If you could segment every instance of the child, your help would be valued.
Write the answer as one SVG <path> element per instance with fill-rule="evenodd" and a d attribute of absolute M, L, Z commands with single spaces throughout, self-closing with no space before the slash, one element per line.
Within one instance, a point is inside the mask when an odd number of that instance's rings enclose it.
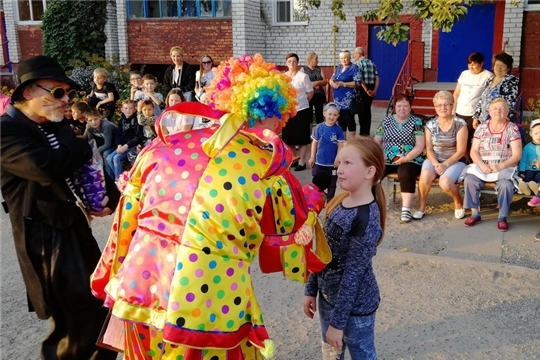
<path fill-rule="evenodd" d="M 117 93 L 115 88 L 112 83 L 107 82 L 108 74 L 107 70 L 103 68 L 98 68 L 94 70 L 93 77 L 94 84 L 92 85 L 92 89 L 90 94 L 87 98 L 88 105 L 97 109 L 105 109 L 105 113 L 104 116 L 109 120 L 111 120 L 115 113 L 116 107 L 116 101 Z"/>
<path fill-rule="evenodd" d="M 170 134 L 182 131 L 187 131 L 191 130 L 194 122 L 194 116 L 185 115 L 172 112 L 167 112 L 162 116 L 161 123 L 165 134 Z M 166 108 L 185 101 L 182 91 L 178 88 L 173 88 L 168 94 L 165 100 L 165 104 Z"/>
<path fill-rule="evenodd" d="M 339 109 L 333 101 L 324 106 L 323 114 L 325 121 L 317 125 L 312 135 L 311 156 L 308 162 L 312 168 L 312 174 L 314 177 L 317 173 L 326 172 L 332 175 L 332 181 L 328 189 L 327 197 L 329 202 L 334 197 L 336 188 L 337 178 L 335 170 L 337 166 L 337 153 L 342 146 L 345 139 L 343 131 L 340 126 L 336 123 L 340 113 Z"/>
<path fill-rule="evenodd" d="M 157 136 L 154 127 L 156 119 L 155 112 L 155 106 L 152 100 L 142 100 L 138 102 L 138 107 L 137 120 L 139 125 L 142 126 L 143 140 L 142 146 L 146 146 Z"/>
<path fill-rule="evenodd" d="M 108 154 L 105 160 L 105 169 L 107 173 L 112 179 L 117 180 L 123 171 L 123 162 L 127 157 L 127 152 L 143 142 L 143 137 L 140 125 L 138 123 L 136 113 L 135 105 L 133 100 L 127 99 L 122 102 L 122 113 L 115 135 L 115 139 L 116 149 Z"/>
<path fill-rule="evenodd" d="M 539 190 L 540 178 L 540 119 L 536 119 L 531 122 L 529 131 L 532 141 L 527 144 L 523 149 L 522 157 L 519 163 L 519 174 L 523 179 L 519 181 L 519 187 L 522 192 L 527 195 L 531 195 L 531 189 L 535 196 L 528 202 L 528 205 L 533 207 L 540 206 L 540 194 Z"/>
<path fill-rule="evenodd" d="M 347 192 L 340 195 L 328 204 L 325 225 L 327 240 L 332 252 L 332 260 L 321 272 L 311 275 L 305 287 L 305 295 L 303 303 L 304 313 L 312 319 L 317 309 L 316 296 L 321 294 L 318 301 L 323 341 L 322 350 L 324 359 L 344 359 L 344 351 L 347 347 L 352 360 L 376 358 L 374 339 L 375 314 L 380 302 L 379 290 L 372 267 L 372 259 L 376 252 L 377 246 L 381 243 L 385 228 L 386 214 L 385 196 L 380 182 L 383 177 L 385 164 L 382 148 L 372 139 L 367 137 L 359 137 L 347 141 L 338 154 L 339 166 L 337 171 L 341 187 Z"/>
<path fill-rule="evenodd" d="M 71 124 L 73 120 L 73 117 L 71 108 L 69 105 L 65 108 L 64 112 L 63 121 L 64 121 L 69 124 Z"/>
<path fill-rule="evenodd" d="M 105 119 L 102 119 L 101 113 L 95 108 L 90 107 L 85 111 L 84 115 L 88 124 L 87 131 L 88 137 L 88 141 L 94 139 L 99 151 L 104 159 L 107 155 L 114 150 L 114 137 L 117 126 Z"/>
<path fill-rule="evenodd" d="M 135 95 L 137 91 L 143 91 L 143 87 L 142 74 L 140 71 L 134 70 L 129 72 L 130 76 L 130 82 L 131 86 L 130 91 L 130 99 L 133 100 L 135 99 Z M 136 101 L 135 103 L 135 107 L 137 105 Z"/>
<path fill-rule="evenodd" d="M 80 101 L 82 102 L 77 102 L 71 105 L 71 110 L 73 119 L 70 123 L 70 126 L 74 134 L 79 138 L 87 139 L 86 128 L 87 128 L 86 119 L 84 116 L 84 114 L 89 107 L 86 102 Z"/>
<path fill-rule="evenodd" d="M 139 104 L 141 100 L 151 100 L 154 104 L 154 114 L 156 117 L 160 115 L 162 111 L 160 106 L 163 104 L 163 94 L 155 92 L 157 85 L 157 81 L 154 75 L 149 74 L 145 74 L 142 79 L 143 79 L 143 90 L 140 90 L 135 93 L 134 98 L 135 103 Z"/>

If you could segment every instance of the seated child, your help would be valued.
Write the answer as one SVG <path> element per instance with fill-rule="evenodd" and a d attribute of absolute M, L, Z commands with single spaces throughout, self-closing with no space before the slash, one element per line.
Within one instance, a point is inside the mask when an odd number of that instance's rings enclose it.
<path fill-rule="evenodd" d="M 157 85 L 157 81 L 154 75 L 149 74 L 145 74 L 142 79 L 143 81 L 143 86 L 142 90 L 136 91 L 133 99 L 138 106 L 141 100 L 151 100 L 154 104 L 154 114 L 157 118 L 161 113 L 161 106 L 163 103 L 163 96 L 161 93 L 155 92 Z"/>
<path fill-rule="evenodd" d="M 79 102 L 71 104 L 71 110 L 73 119 L 70 123 L 71 128 L 76 137 L 86 139 L 87 137 L 86 130 L 87 126 L 86 119 L 84 116 L 84 114 L 89 107 L 87 103 L 83 101 Z"/>
<path fill-rule="evenodd" d="M 163 115 L 161 121 L 161 125 L 163 128 L 165 134 L 172 134 L 178 132 L 188 131 L 192 129 L 192 127 L 194 120 L 194 116 L 185 115 L 172 112 L 168 112 Z M 165 100 L 165 105 L 167 108 L 174 105 L 186 101 L 180 88 L 175 88 L 170 91 Z"/>
<path fill-rule="evenodd" d="M 143 140 L 142 146 L 148 145 L 157 135 L 155 129 L 155 125 L 156 117 L 154 114 L 155 106 L 152 100 L 141 100 L 138 104 L 137 120 L 139 125 L 142 126 Z"/>
<path fill-rule="evenodd" d="M 115 135 L 115 141 L 116 149 L 108 154 L 105 160 L 105 168 L 106 172 L 112 179 L 117 180 L 123 171 L 123 162 L 127 157 L 128 151 L 135 148 L 144 141 L 141 128 L 137 121 L 135 105 L 133 100 L 127 99 L 122 102 L 122 113 Z"/>
<path fill-rule="evenodd" d="M 133 70 L 129 72 L 130 76 L 130 85 L 131 83 L 130 92 L 130 99 L 133 100 L 135 99 L 135 95 L 137 91 L 142 91 L 143 89 L 142 73 L 137 70 Z M 135 107 L 137 104 L 137 102 L 135 102 Z"/>
<path fill-rule="evenodd" d="M 527 195 L 531 195 L 531 191 L 535 195 L 528 203 L 529 206 L 540 206 L 540 194 L 539 190 L 540 180 L 540 119 L 536 119 L 531 122 L 529 131 L 532 141 L 525 145 L 523 151 L 522 158 L 519 163 L 519 172 L 521 179 L 519 181 L 519 187 L 522 192 Z"/>
<path fill-rule="evenodd" d="M 115 87 L 111 82 L 107 82 L 108 74 L 107 70 L 103 68 L 98 68 L 94 70 L 93 77 L 93 83 L 91 92 L 87 99 L 88 106 L 98 109 L 105 109 L 105 117 L 109 120 L 111 120 L 115 113 L 116 107 L 116 101 L 117 93 Z"/>
<path fill-rule="evenodd" d="M 114 150 L 114 137 L 117 126 L 105 119 L 102 119 L 101 113 L 95 108 L 90 107 L 85 111 L 84 115 L 87 121 L 88 125 L 87 129 L 88 141 L 94 139 L 99 151 L 104 159 L 107 155 Z"/>
<path fill-rule="evenodd" d="M 70 106 L 69 105 L 65 108 L 64 112 L 63 121 L 64 121 L 70 125 L 73 119 L 72 111 Z"/>
<path fill-rule="evenodd" d="M 337 106 L 333 101 L 324 106 L 324 111 L 323 113 L 325 121 L 317 125 L 312 134 L 311 156 L 308 162 L 312 168 L 312 175 L 314 176 L 322 171 L 332 175 L 332 181 L 328 188 L 328 192 L 327 197 L 329 202 L 334 197 L 337 183 L 337 174 L 336 169 L 338 165 L 337 158 L 337 153 L 344 143 L 345 139 L 343 131 L 339 125 L 337 125 L 337 120 L 340 112 Z"/>

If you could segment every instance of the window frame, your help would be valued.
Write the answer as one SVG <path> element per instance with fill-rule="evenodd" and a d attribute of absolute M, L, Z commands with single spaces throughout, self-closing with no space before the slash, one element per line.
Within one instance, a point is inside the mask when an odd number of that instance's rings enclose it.
<path fill-rule="evenodd" d="M 20 18 L 19 7 L 19 1 L 17 0 L 13 0 L 14 13 L 15 17 L 17 20 L 17 24 L 26 25 L 40 25 L 42 24 L 42 20 L 33 20 L 33 10 L 31 4 L 32 2 L 37 1 L 41 1 L 43 5 L 43 13 L 45 13 L 47 8 L 47 0 L 28 0 L 30 5 L 29 7 L 32 20 L 21 20 Z"/>
<path fill-rule="evenodd" d="M 181 10 L 182 0 L 174 0 L 176 3 L 178 15 L 170 17 L 171 16 L 164 16 L 163 8 L 164 4 L 167 0 L 141 0 L 143 7 L 143 15 L 140 17 L 132 17 L 131 12 L 131 0 L 125 0 L 126 4 L 127 20 L 152 20 L 165 19 L 163 20 L 172 19 L 227 19 L 232 18 L 232 9 L 230 11 L 231 15 L 227 16 L 217 16 L 217 0 L 210 0 L 211 4 L 211 15 L 205 15 L 201 13 L 202 0 L 195 0 L 195 16 L 184 16 Z M 159 16 L 155 17 L 149 17 L 148 14 L 149 1 L 158 1 L 159 5 Z M 232 0 L 227 0 L 230 6 L 232 7 Z"/>
<path fill-rule="evenodd" d="M 294 9 L 295 1 L 301 1 L 299 0 L 273 0 L 272 3 L 272 25 L 275 26 L 304 26 L 309 24 L 309 20 L 301 21 L 294 21 Z M 287 22 L 278 22 L 278 2 L 290 2 L 291 21 Z"/>
<path fill-rule="evenodd" d="M 525 0 L 524 9 L 526 11 L 540 11 L 540 2 L 539 2 L 536 4 L 529 4 L 529 0 Z"/>

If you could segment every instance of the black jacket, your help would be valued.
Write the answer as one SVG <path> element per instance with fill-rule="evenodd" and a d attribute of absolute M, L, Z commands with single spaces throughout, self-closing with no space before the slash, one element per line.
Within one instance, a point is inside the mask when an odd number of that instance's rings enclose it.
<path fill-rule="evenodd" d="M 175 65 L 169 66 L 165 72 L 163 82 L 167 93 L 173 88 L 180 88 L 184 92 L 194 92 L 195 86 L 195 79 L 196 71 L 192 66 L 185 62 L 183 62 L 180 82 L 178 84 L 177 79 L 173 79 L 173 72 Z"/>
<path fill-rule="evenodd" d="M 115 145 L 123 145 L 127 144 L 129 149 L 143 143 L 144 138 L 142 128 L 138 123 L 137 118 L 137 113 L 134 113 L 130 118 L 126 118 L 124 114 L 122 114 L 116 130 L 115 137 Z"/>
<path fill-rule="evenodd" d="M 0 178 L 2 195 L 7 204 L 18 258 L 31 306 L 36 312 L 39 318 L 44 319 L 49 317 L 50 311 L 47 299 L 49 290 L 41 261 L 51 261 L 44 258 L 40 250 L 48 246 L 54 241 L 44 235 L 44 227 L 57 229 L 61 232 L 68 228 L 77 229 L 78 237 L 86 243 L 95 242 L 84 216 L 75 204 L 74 197 L 65 180 L 92 157 L 92 151 L 86 140 L 75 138 L 67 122 L 45 124 L 48 133 L 54 133 L 60 145 L 58 149 L 53 149 L 44 133 L 38 128 L 38 124 L 32 121 L 10 104 L 6 113 L 0 120 L 1 172 Z M 99 259 L 99 249 L 96 244 L 97 254 L 87 255 L 80 262 L 94 262 L 94 267 Z M 57 248 L 53 251 L 54 256 L 59 256 Z M 93 264 L 88 264 L 89 269 Z"/>

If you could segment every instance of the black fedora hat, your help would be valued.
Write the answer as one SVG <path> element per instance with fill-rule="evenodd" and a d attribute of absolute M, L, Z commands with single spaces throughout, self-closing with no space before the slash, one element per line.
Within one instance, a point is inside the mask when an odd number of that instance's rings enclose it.
<path fill-rule="evenodd" d="M 12 95 L 12 102 L 20 100 L 22 95 L 22 92 L 26 84 L 31 81 L 41 79 L 50 79 L 68 83 L 72 89 L 80 90 L 80 86 L 65 74 L 64 69 L 60 66 L 56 60 L 51 57 L 43 55 L 38 55 L 25 60 L 19 63 L 17 72 L 20 83 Z"/>

